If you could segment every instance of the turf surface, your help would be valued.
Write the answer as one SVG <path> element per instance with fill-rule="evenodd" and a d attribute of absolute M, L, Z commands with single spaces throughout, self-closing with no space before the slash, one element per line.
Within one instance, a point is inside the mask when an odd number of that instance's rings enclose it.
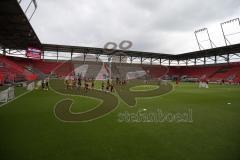
<path fill-rule="evenodd" d="M 189 84 L 185 83 L 174 87 L 173 91 L 167 94 L 156 97 L 148 98 L 137 98 L 137 104 L 133 108 L 124 103 L 122 98 L 118 98 L 119 104 L 115 110 L 106 116 L 97 120 L 85 123 L 81 122 L 77 123 L 63 122 L 56 118 L 54 114 L 54 107 L 56 103 L 65 98 L 69 98 L 75 101 L 71 109 L 73 111 L 82 111 L 94 108 L 101 101 L 90 99 L 86 97 L 62 95 L 56 93 L 50 90 L 48 91 L 36 90 L 17 99 L 0 108 L 0 124 L 1 128 L 0 137 L 0 160 L 45 159 L 57 160 L 76 159 L 115 159 L 132 160 L 171 159 L 175 160 L 190 159 L 198 160 L 207 159 L 211 160 L 215 159 L 220 160 L 236 160 L 240 159 L 240 154 L 239 150 L 240 146 L 240 86 L 214 85 L 210 85 L 210 89 L 199 89 L 197 84 Z M 147 108 L 147 112 L 156 111 L 156 109 L 160 109 L 165 112 L 182 113 L 189 109 L 193 110 L 193 123 L 119 123 L 119 113 L 127 112 L 134 113 Z"/>

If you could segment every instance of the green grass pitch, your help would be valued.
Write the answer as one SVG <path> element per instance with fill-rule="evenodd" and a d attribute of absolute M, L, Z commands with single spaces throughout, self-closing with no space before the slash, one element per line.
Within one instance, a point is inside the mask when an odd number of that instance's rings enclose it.
<path fill-rule="evenodd" d="M 145 98 L 137 98 L 137 103 L 134 107 L 130 107 L 118 96 L 118 106 L 114 111 L 107 115 L 94 121 L 86 122 L 63 122 L 56 118 L 54 112 L 54 107 L 57 102 L 64 98 L 68 98 L 75 99 L 71 109 L 72 112 L 83 112 L 87 110 L 92 109 L 102 101 L 85 97 L 60 95 L 53 91 L 34 90 L 7 104 L 0 107 L 0 160 L 26 160 L 30 159 L 39 160 L 47 159 L 52 160 L 94 159 L 98 160 L 102 159 L 107 160 L 113 159 L 118 160 L 154 160 L 158 159 L 179 160 L 240 160 L 240 86 L 216 85 L 211 84 L 209 89 L 200 89 L 197 84 L 183 83 L 178 86 L 174 86 L 174 89 L 169 93 L 155 97 Z M 144 109 L 148 112 L 154 112 L 159 109 L 164 112 L 177 113 L 182 113 L 191 108 L 193 122 L 189 123 L 165 122 L 143 122 L 139 123 L 135 122 L 119 122 L 119 114 L 124 112 L 135 113 Z M 131 89 L 140 92 L 145 89 L 154 89 L 154 86 L 140 86 Z M 17 95 L 23 94 L 23 89 L 17 88 Z"/>

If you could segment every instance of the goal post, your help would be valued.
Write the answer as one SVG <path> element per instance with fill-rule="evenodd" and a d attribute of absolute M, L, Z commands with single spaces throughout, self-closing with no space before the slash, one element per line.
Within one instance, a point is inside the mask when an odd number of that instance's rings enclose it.
<path fill-rule="evenodd" d="M 15 88 L 13 87 L 9 87 L 8 90 L 8 100 L 11 100 L 15 98 Z"/>
<path fill-rule="evenodd" d="M 199 88 L 209 88 L 208 84 L 205 82 L 199 82 Z"/>
<path fill-rule="evenodd" d="M 34 90 L 35 86 L 35 82 L 31 82 L 31 83 L 27 85 L 27 90 L 30 91 Z"/>
<path fill-rule="evenodd" d="M 14 87 L 9 87 L 9 88 L 1 92 L 0 93 L 0 102 L 4 102 L 3 103 L 10 101 L 8 100 L 11 100 L 15 98 L 15 91 Z"/>

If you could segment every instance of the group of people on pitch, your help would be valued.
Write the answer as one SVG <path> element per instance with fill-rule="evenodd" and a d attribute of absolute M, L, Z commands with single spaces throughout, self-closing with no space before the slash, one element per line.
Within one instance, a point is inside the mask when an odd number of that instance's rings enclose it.
<path fill-rule="evenodd" d="M 114 86 L 112 82 L 111 83 L 109 79 L 108 79 L 106 84 L 106 88 L 105 86 L 105 82 L 103 80 L 102 83 L 102 91 L 110 92 L 114 92 Z M 126 85 L 127 83 L 128 82 L 124 79 L 119 80 L 121 79 L 117 77 L 116 80 L 116 85 Z"/>
<path fill-rule="evenodd" d="M 41 81 L 41 86 L 43 90 L 49 90 L 49 80 L 47 79 L 45 79 Z"/>
<path fill-rule="evenodd" d="M 77 77 L 79 78 L 66 78 L 64 83 L 66 87 L 67 90 L 76 88 L 80 90 L 82 88 L 85 90 L 83 91 L 87 91 L 91 89 L 91 90 L 95 88 L 95 79 L 93 78 L 90 79 L 85 77 L 83 80 L 81 76 Z M 102 81 L 101 86 L 102 91 L 109 92 L 114 92 L 114 86 L 112 82 L 108 79 L 107 81 Z M 126 80 L 121 80 L 118 78 L 116 78 L 116 85 L 125 85 L 127 83 Z"/>
<path fill-rule="evenodd" d="M 75 78 L 71 78 L 65 79 L 65 83 L 64 81 L 67 90 L 70 89 L 76 88 L 80 90 L 82 88 L 82 84 L 83 86 L 84 90 L 87 91 L 90 89 L 94 89 L 95 84 L 95 80 L 94 78 L 90 79 L 88 78 L 84 78 L 84 79 L 83 81 L 81 77 L 80 77 L 76 79 Z M 84 81 L 84 83 L 81 82 Z"/>
<path fill-rule="evenodd" d="M 105 82 L 103 80 L 101 86 L 102 87 L 102 91 L 111 92 L 115 91 L 114 90 L 114 87 L 112 82 L 111 84 L 109 79 L 108 79 L 106 84 L 106 88 L 105 86 Z"/>
<path fill-rule="evenodd" d="M 116 84 L 119 85 L 124 85 L 128 82 L 126 80 L 122 78 L 121 80 L 118 76 L 116 79 Z"/>

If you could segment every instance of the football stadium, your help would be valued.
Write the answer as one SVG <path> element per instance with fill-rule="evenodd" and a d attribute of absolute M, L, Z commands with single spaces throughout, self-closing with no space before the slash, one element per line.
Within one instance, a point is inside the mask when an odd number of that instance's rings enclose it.
<path fill-rule="evenodd" d="M 190 52 L 184 52 L 177 54 L 141 51 L 131 49 L 137 42 L 122 39 L 120 42 L 106 41 L 102 47 L 90 47 L 86 45 L 73 45 L 43 42 L 31 23 L 39 13 L 39 9 L 44 1 L 28 0 L 0 0 L 0 7 L 0 99 L 0 160 L 40 160 L 44 159 L 57 160 L 87 159 L 148 160 L 166 159 L 173 160 L 240 160 L 240 19 L 235 17 L 228 19 L 224 22 L 218 23 L 220 40 L 223 45 L 216 45 L 208 28 L 204 27 L 195 31 L 192 35 L 196 47 Z M 232 42 L 231 36 L 238 37 L 237 41 Z M 58 1 L 51 1 L 54 5 L 58 5 Z M 67 4 L 73 1 L 66 1 Z M 59 35 L 63 34 L 59 30 Z"/>

